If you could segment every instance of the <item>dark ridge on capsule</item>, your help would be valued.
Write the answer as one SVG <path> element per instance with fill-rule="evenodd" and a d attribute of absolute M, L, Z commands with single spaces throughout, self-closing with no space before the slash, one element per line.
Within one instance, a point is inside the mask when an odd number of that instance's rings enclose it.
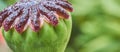
<path fill-rule="evenodd" d="M 31 8 L 30 11 L 30 16 L 29 14 L 30 18 L 32 27 L 35 32 L 38 32 L 40 28 L 40 21 L 39 16 L 40 18 L 40 12 L 37 6 L 35 6 Z M 36 9 L 36 7 L 37 7 L 37 8 Z M 34 17 L 34 18 L 33 19 L 33 17 Z"/>
<path fill-rule="evenodd" d="M 28 10 L 24 9 L 23 12 L 23 13 L 20 17 L 20 19 L 19 19 L 17 24 L 15 24 L 15 29 L 18 31 L 16 32 L 22 33 L 27 22 L 29 18 L 29 14 Z"/>
<path fill-rule="evenodd" d="M 56 11 L 58 15 L 64 17 L 65 18 L 69 18 L 69 15 L 65 9 L 57 5 L 53 2 L 49 1 L 51 2 L 44 2 L 43 5 L 48 9 L 52 11 Z"/>

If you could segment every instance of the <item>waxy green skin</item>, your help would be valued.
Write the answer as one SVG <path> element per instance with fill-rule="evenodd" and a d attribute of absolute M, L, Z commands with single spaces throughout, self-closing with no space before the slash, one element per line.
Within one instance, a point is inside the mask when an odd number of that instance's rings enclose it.
<path fill-rule="evenodd" d="M 14 29 L 12 29 L 6 32 L 6 30 L 5 32 L 3 28 L 2 31 L 2 32 L 5 39 L 8 45 L 13 51 L 14 52 L 64 52 L 65 49 L 69 40 L 71 32 L 72 25 L 72 21 L 70 16 L 69 19 L 59 19 L 59 21 L 58 25 L 54 26 L 51 25 L 45 22 L 44 23 L 42 27 L 39 32 L 35 32 L 28 27 L 28 29 L 21 34 L 20 34 Z"/>

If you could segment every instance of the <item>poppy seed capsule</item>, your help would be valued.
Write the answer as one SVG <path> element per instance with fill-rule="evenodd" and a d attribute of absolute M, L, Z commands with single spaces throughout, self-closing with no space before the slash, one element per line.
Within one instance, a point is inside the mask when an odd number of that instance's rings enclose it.
<path fill-rule="evenodd" d="M 71 5 L 68 1 L 58 0 L 39 0 L 41 1 L 35 0 L 21 0 L 21 1 L 16 3 L 13 5 L 12 5 L 0 12 L 0 26 L 3 27 L 2 30 L 3 35 L 9 47 L 15 52 L 64 52 L 65 49 L 69 39 L 71 31 L 72 26 L 71 17 L 69 13 L 73 11 L 73 9 Z"/>

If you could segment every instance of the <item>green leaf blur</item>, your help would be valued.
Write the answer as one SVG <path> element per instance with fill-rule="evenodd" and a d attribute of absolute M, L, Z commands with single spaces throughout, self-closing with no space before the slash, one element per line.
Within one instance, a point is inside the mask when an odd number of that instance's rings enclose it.
<path fill-rule="evenodd" d="M 69 43 L 68 45 L 68 49 L 67 47 L 66 52 L 120 52 L 120 3 L 119 5 L 120 1 L 120 0 L 68 0 L 73 4 L 74 10 L 73 14 L 72 12 L 73 24 L 73 29 L 71 38 Z"/>

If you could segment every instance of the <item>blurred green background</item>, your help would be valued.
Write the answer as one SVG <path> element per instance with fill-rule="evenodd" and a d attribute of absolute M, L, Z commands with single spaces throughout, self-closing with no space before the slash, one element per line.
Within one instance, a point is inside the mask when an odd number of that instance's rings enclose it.
<path fill-rule="evenodd" d="M 120 0 L 68 0 L 73 4 L 74 10 L 73 14 L 72 12 L 73 24 L 73 29 L 71 38 L 68 46 L 66 50 L 66 52 L 120 52 Z"/>
<path fill-rule="evenodd" d="M 74 10 L 73 14 L 72 12 L 73 24 L 73 28 L 70 41 L 69 42 L 68 46 L 65 52 L 120 52 L 120 0 L 67 0 L 70 1 L 72 3 Z M 0 11 L 7 7 L 8 6 L 16 2 L 16 0 L 0 0 Z"/>

